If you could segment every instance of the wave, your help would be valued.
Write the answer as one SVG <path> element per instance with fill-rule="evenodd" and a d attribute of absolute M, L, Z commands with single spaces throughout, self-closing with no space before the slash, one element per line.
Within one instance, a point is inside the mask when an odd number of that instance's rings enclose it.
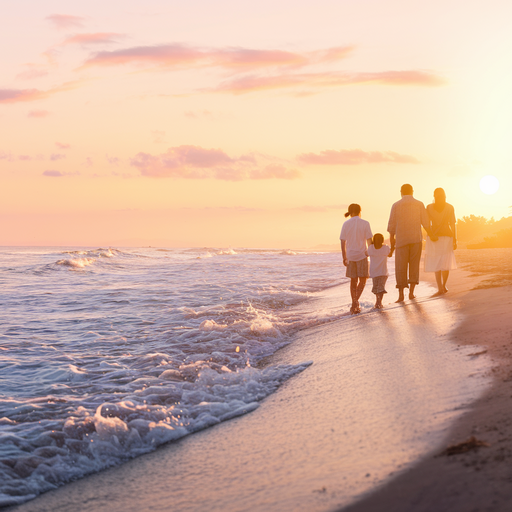
<path fill-rule="evenodd" d="M 145 379 L 148 384 L 133 396 L 115 403 L 102 403 L 93 412 L 81 407 L 69 413 L 69 417 L 59 422 L 41 420 L 35 436 L 30 440 L 19 437 L 10 421 L 6 423 L 3 441 L 13 444 L 12 455 L 4 457 L 0 466 L 0 480 L 8 493 L 0 492 L 0 507 L 19 504 L 67 482 L 118 464 L 130 458 L 152 451 L 160 445 L 252 411 L 258 407 L 258 402 L 273 392 L 286 380 L 308 367 L 311 362 L 294 365 L 280 365 L 259 370 L 248 367 L 238 371 L 232 371 L 225 366 L 217 365 L 214 369 L 202 360 L 191 364 L 182 365 L 176 370 L 163 370 L 158 377 Z M 15 454 L 17 447 L 22 447 L 22 453 Z M 194 381 L 194 389 L 190 389 L 190 380 Z M 49 430 L 43 430 L 47 421 Z"/>
<path fill-rule="evenodd" d="M 56 265 L 60 265 L 70 267 L 76 269 L 80 269 L 93 264 L 96 261 L 95 258 L 77 258 L 75 259 L 63 259 L 56 262 Z"/>

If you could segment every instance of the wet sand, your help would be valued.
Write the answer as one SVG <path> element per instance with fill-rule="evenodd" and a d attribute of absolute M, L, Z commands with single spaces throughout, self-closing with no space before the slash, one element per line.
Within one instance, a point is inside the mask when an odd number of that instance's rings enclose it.
<path fill-rule="evenodd" d="M 444 448 L 459 445 L 472 437 L 488 445 L 474 448 L 464 453 L 449 455 L 442 449 L 435 449 L 412 469 L 398 476 L 390 483 L 354 505 L 344 508 L 344 512 L 506 512 L 512 511 L 512 285 L 512 249 L 485 249 L 460 251 L 458 257 L 460 269 L 451 273 L 448 283 L 449 292 L 442 300 L 457 302 L 466 319 L 450 336 L 457 345 L 478 344 L 483 348 L 472 357 L 490 356 L 495 366 L 492 370 L 493 383 L 491 389 L 486 393 L 455 423 L 446 440 Z M 423 274 L 422 279 L 433 282 L 434 274 Z"/>

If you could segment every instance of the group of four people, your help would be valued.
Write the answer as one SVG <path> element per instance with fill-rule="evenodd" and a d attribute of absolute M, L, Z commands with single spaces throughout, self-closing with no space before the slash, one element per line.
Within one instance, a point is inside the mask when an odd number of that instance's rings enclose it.
<path fill-rule="evenodd" d="M 422 226 L 427 234 L 424 268 L 426 272 L 435 272 L 439 295 L 447 292 L 446 283 L 448 279 L 449 271 L 456 268 L 454 251 L 457 247 L 455 214 L 453 206 L 446 202 L 446 194 L 442 188 L 437 188 L 434 192 L 434 202 L 425 208 L 424 204 L 413 197 L 413 187 L 409 184 L 404 184 L 401 188 L 402 199 L 392 205 L 387 229 L 390 235 L 390 246 L 384 244 L 384 237 L 379 232 L 373 236 L 369 223 L 361 218 L 361 207 L 357 204 L 351 204 L 345 217 L 350 217 L 343 225 L 340 236 L 343 262 L 347 269 L 346 274 L 351 280 L 350 288 L 352 301 L 351 313 L 360 313 L 359 299 L 363 291 L 368 277 L 372 277 L 373 283 L 372 291 L 376 296 L 376 308 L 382 308 L 382 300 L 388 275 L 387 268 L 387 258 L 395 254 L 395 268 L 396 286 L 399 291 L 398 303 L 405 300 L 404 289 L 409 287 L 409 299 L 415 299 L 414 290 L 419 281 L 419 270 L 423 244 Z M 370 259 L 370 267 L 368 267 L 368 255 Z"/>

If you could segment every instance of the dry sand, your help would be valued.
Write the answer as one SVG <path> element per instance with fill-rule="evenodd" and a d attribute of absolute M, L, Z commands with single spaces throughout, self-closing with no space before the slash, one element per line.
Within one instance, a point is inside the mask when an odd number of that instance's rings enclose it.
<path fill-rule="evenodd" d="M 512 249 L 459 251 L 457 256 L 461 269 L 452 272 L 448 282 L 449 293 L 445 296 L 447 300 L 457 300 L 466 319 L 452 334 L 453 341 L 458 344 L 480 345 L 496 365 L 493 369 L 493 386 L 454 426 L 446 442 L 446 448 L 456 446 L 474 437 L 473 442 L 452 451 L 461 451 L 476 444 L 486 444 L 475 447 L 464 453 L 449 455 L 443 450 L 436 450 L 407 472 L 354 505 L 344 509 L 344 512 L 491 512 L 512 512 L 512 285 Z M 434 274 L 423 274 L 422 279 L 433 282 Z M 477 351 L 473 357 L 481 356 Z"/>

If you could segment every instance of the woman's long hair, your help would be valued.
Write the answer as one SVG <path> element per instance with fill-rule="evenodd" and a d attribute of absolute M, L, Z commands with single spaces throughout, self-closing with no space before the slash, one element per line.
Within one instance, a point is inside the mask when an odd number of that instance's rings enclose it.
<path fill-rule="evenodd" d="M 434 208 L 439 212 L 443 211 L 444 208 L 446 204 L 446 194 L 443 188 L 436 188 L 434 191 Z"/>

